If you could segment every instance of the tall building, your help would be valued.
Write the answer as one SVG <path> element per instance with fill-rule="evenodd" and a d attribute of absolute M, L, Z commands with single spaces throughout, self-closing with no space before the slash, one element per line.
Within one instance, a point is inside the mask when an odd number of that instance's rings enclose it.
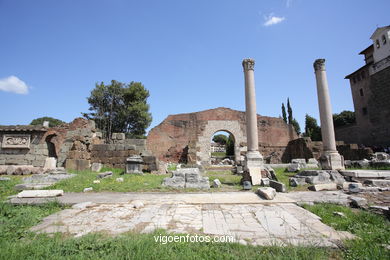
<path fill-rule="evenodd" d="M 345 77 L 350 83 L 356 118 L 356 124 L 354 125 L 336 128 L 336 139 L 351 143 L 363 144 L 367 146 L 390 146 L 390 26 L 378 27 L 371 36 L 372 44 L 358 54 L 364 55 L 365 61 L 365 65 Z"/>

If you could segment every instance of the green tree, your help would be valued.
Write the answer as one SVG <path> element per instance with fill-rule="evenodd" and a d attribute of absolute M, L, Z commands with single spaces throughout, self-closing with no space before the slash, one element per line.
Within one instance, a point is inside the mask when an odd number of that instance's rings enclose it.
<path fill-rule="evenodd" d="M 321 129 L 318 125 L 316 119 L 306 114 L 305 119 L 305 133 L 304 135 L 311 138 L 312 141 L 320 141 L 322 140 Z"/>
<path fill-rule="evenodd" d="M 229 156 L 233 156 L 234 154 L 234 139 L 233 135 L 230 134 L 227 140 L 226 147 L 225 145 L 226 149 L 226 155 Z"/>
<path fill-rule="evenodd" d="M 288 97 L 287 102 L 288 118 L 288 124 L 292 124 L 293 120 L 293 117 L 292 108 L 291 108 L 289 99 Z"/>
<path fill-rule="evenodd" d="M 83 113 L 83 116 L 96 122 L 97 127 L 101 130 L 108 140 L 113 132 L 122 132 L 127 133 L 128 136 L 134 138 L 141 138 L 145 135 L 146 129 L 150 124 L 152 119 L 147 102 L 147 98 L 149 97 L 149 91 L 139 82 L 131 82 L 127 84 L 112 80 L 110 85 L 105 85 L 102 81 L 100 84 L 96 84 L 90 96 L 87 100 L 90 105 L 90 113 Z"/>
<path fill-rule="evenodd" d="M 220 134 L 213 136 L 213 139 L 212 140 L 216 143 L 220 143 L 218 144 L 225 145 L 227 142 L 228 138 L 227 136 L 222 134 Z"/>
<path fill-rule="evenodd" d="M 284 103 L 282 103 L 282 113 L 283 121 L 287 123 L 287 118 L 286 111 Z"/>
<path fill-rule="evenodd" d="M 295 130 L 298 135 L 301 133 L 301 129 L 299 124 L 297 120 L 295 118 L 292 120 L 292 124 Z"/>
<path fill-rule="evenodd" d="M 31 121 L 30 125 L 43 125 L 44 120 L 49 122 L 49 127 L 54 127 L 62 124 L 65 123 L 64 121 L 50 117 L 41 117 L 36 119 L 35 119 Z"/>
<path fill-rule="evenodd" d="M 337 114 L 338 113 L 333 114 L 333 117 L 334 127 L 349 125 L 356 123 L 355 112 L 349 111 L 342 111 L 341 113 Z"/>

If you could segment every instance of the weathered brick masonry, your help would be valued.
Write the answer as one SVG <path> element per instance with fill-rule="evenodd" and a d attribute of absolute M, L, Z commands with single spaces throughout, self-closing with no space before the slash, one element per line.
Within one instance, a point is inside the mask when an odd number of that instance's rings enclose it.
<path fill-rule="evenodd" d="M 246 137 L 245 112 L 220 107 L 220 108 L 185 114 L 170 115 L 161 123 L 150 131 L 147 140 L 147 149 L 160 160 L 164 161 L 193 163 L 198 162 L 209 164 L 210 156 L 210 143 L 212 135 L 216 132 L 222 130 L 233 134 L 235 141 L 235 147 L 236 159 L 246 151 Z M 289 141 L 297 138 L 297 135 L 293 127 L 287 124 L 280 118 L 267 117 L 258 115 L 259 148 L 265 159 L 271 155 L 273 162 L 281 162 L 283 154 Z"/>

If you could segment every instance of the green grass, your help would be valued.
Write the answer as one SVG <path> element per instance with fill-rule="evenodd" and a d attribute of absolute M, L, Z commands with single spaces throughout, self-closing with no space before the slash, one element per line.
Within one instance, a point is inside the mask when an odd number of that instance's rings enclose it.
<path fill-rule="evenodd" d="M 279 182 L 281 182 L 285 184 L 288 191 L 303 191 L 308 190 L 308 187 L 311 186 L 310 184 L 298 186 L 299 187 L 294 187 L 290 186 L 289 179 L 289 178 L 294 176 L 298 173 L 294 173 L 286 172 L 286 168 L 275 168 L 275 174 Z"/>
<path fill-rule="evenodd" d="M 19 192 L 14 189 L 14 187 L 15 185 L 21 183 L 22 177 L 23 176 L 1 176 L 3 177 L 7 177 L 11 179 L 12 180 L 6 181 L 0 181 L 0 201 L 2 201 L 6 199 L 7 197 L 15 194 Z"/>
<path fill-rule="evenodd" d="M 226 152 L 212 152 L 211 155 L 213 157 L 224 157 L 222 158 L 226 157 Z"/>
<path fill-rule="evenodd" d="M 210 182 L 211 184 L 213 180 L 218 179 L 219 179 L 222 184 L 222 188 L 211 188 L 211 191 L 231 191 L 242 190 L 242 186 L 240 183 L 242 176 L 238 175 L 234 175 L 231 171 L 227 170 L 223 171 L 208 171 L 203 175 L 209 177 Z"/>
<path fill-rule="evenodd" d="M 383 245 L 390 245 L 390 222 L 380 215 L 361 210 L 355 210 L 347 207 L 331 204 L 317 204 L 312 206 L 306 205 L 304 207 L 322 218 L 322 221 L 326 224 L 331 226 L 338 230 L 348 231 L 360 237 L 357 239 L 346 241 L 346 246 L 342 254 L 344 259 L 390 259 L 390 250 L 385 249 Z M 343 212 L 346 217 L 335 216 L 333 212 Z"/>
<path fill-rule="evenodd" d="M 61 189 L 65 192 L 82 192 L 84 188 L 92 187 L 94 192 L 104 191 L 119 192 L 131 192 L 154 191 L 169 191 L 173 189 L 165 187 L 161 185 L 164 178 L 171 176 L 169 175 L 157 175 L 146 173 L 144 175 L 122 174 L 125 170 L 121 169 L 117 169 L 103 168 L 101 172 L 108 171 L 112 171 L 114 176 L 101 179 L 97 177 L 98 173 L 87 170 L 86 171 L 72 172 L 76 174 L 76 176 L 72 178 L 64 180 L 47 188 L 48 189 Z M 115 181 L 118 177 L 124 178 L 123 182 Z M 96 184 L 93 183 L 94 180 L 100 180 L 100 183 Z"/>

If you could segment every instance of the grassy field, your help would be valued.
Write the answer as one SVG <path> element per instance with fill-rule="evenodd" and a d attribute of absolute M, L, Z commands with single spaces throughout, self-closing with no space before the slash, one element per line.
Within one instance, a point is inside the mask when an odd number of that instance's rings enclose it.
<path fill-rule="evenodd" d="M 226 152 L 212 152 L 211 155 L 213 157 L 222 157 L 222 158 L 226 157 Z"/>
<path fill-rule="evenodd" d="M 114 176 L 101 179 L 97 177 L 98 173 L 87 170 L 73 173 L 77 174 L 74 178 L 67 179 L 47 188 L 48 189 L 61 189 L 65 192 L 82 192 L 84 188 L 91 187 L 96 191 L 132 192 L 153 191 L 169 191 L 173 189 L 162 187 L 161 184 L 164 178 L 171 176 L 169 175 L 158 175 L 150 174 L 138 175 L 122 174 L 124 170 L 122 169 L 115 169 L 103 168 L 101 172 L 108 171 L 112 171 Z M 116 179 L 121 177 L 125 180 L 122 182 L 115 181 Z M 100 183 L 96 184 L 93 183 L 94 180 L 100 180 Z"/>
<path fill-rule="evenodd" d="M 286 172 L 286 168 L 275 168 L 275 174 L 277 177 L 278 181 L 283 183 L 285 184 L 288 191 L 303 191 L 308 190 L 309 184 L 296 187 L 294 187 L 290 186 L 289 179 L 289 177 L 292 177 L 298 173 L 294 173 Z"/>
<path fill-rule="evenodd" d="M 126 233 L 116 237 L 112 237 L 104 234 L 91 234 L 77 239 L 60 234 L 51 235 L 30 233 L 29 228 L 37 224 L 46 216 L 65 208 L 57 203 L 52 203 L 39 206 L 14 206 L 0 201 L 0 259 L 371 259 L 390 259 L 390 251 L 383 246 L 390 244 L 390 223 L 382 217 L 368 212 L 330 204 L 320 204 L 312 206 L 305 206 L 305 208 L 320 216 L 324 222 L 338 230 L 345 230 L 357 235 L 358 239 L 347 241 L 341 249 L 293 247 L 271 247 L 247 246 L 234 243 L 173 243 L 163 244 L 155 242 L 154 235 L 166 234 L 165 230 L 158 230 L 151 234 Z M 143 190 L 150 188 L 158 190 L 159 179 L 166 176 L 149 175 L 139 176 L 121 175 L 119 170 L 114 173 L 114 177 L 102 180 L 102 186 L 95 189 L 107 189 L 120 185 L 120 189 Z M 72 180 L 66 180 L 53 187 L 74 190 L 78 190 L 96 179 L 96 173 L 88 172 L 81 172 Z M 237 189 L 241 189 L 239 183 L 240 177 L 227 172 L 216 171 L 207 173 L 210 179 L 219 178 L 224 185 Z M 14 192 L 13 185 L 21 181 L 21 176 L 11 176 L 12 181 L 0 181 L 0 190 L 1 200 Z M 286 179 L 284 169 L 277 172 L 279 179 L 285 183 Z M 115 178 L 120 176 L 126 179 L 129 183 L 116 183 Z M 340 217 L 333 214 L 335 211 L 344 213 L 346 217 Z M 145 186 L 145 182 L 150 184 Z"/>
<path fill-rule="evenodd" d="M 5 177 L 12 179 L 8 181 L 0 181 L 0 201 L 2 201 L 6 199 L 9 196 L 16 194 L 17 192 L 14 188 L 15 185 L 21 183 L 21 181 L 23 177 L 21 176 L 7 176 Z"/>
<path fill-rule="evenodd" d="M 348 231 L 360 237 L 357 239 L 346 241 L 344 250 L 342 252 L 343 259 L 390 259 L 390 250 L 384 247 L 390 245 L 390 222 L 383 217 L 369 212 L 332 204 L 318 204 L 311 206 L 303 206 L 308 210 L 321 217 L 324 223 L 338 230 Z M 345 214 L 345 217 L 341 217 L 334 214 L 332 212 L 341 212 Z"/>

